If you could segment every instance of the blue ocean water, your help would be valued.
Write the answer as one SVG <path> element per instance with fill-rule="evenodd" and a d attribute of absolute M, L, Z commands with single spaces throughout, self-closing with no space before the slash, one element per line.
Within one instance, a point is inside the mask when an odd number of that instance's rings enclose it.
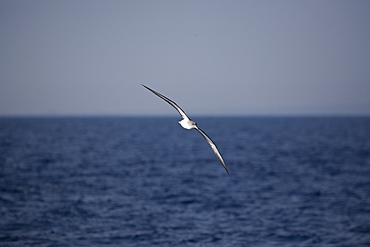
<path fill-rule="evenodd" d="M 230 170 L 230 175 L 227 174 L 208 145 L 199 133 L 182 129 L 176 122 L 177 117 L 160 118 L 156 117 L 70 118 L 0 118 L 0 246 L 370 246 L 370 117 L 274 117 L 196 118 L 199 127 L 206 131 L 217 144 Z"/>

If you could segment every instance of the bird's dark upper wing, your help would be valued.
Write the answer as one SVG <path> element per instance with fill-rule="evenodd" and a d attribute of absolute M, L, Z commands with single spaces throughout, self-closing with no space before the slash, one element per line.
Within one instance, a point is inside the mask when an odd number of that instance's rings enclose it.
<path fill-rule="evenodd" d="M 182 109 L 173 101 L 163 95 L 148 87 L 142 84 L 142 86 L 149 90 L 156 95 L 164 100 L 172 106 L 179 112 L 180 116 L 184 119 L 189 119 L 188 117 Z"/>

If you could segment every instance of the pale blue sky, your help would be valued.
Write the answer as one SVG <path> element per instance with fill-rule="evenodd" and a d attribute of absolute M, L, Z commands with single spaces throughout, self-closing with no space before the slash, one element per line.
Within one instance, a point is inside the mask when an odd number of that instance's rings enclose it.
<path fill-rule="evenodd" d="M 140 85 L 145 84 L 177 102 L 190 116 L 204 114 L 240 114 L 244 115 L 273 114 L 370 114 L 370 1 L 335 0 L 329 1 L 231 1 L 173 1 L 122 1 L 66 0 L 60 1 L 38 0 L 0 0 L 0 115 L 21 115 L 70 114 L 107 115 L 178 114 L 172 108 Z"/>

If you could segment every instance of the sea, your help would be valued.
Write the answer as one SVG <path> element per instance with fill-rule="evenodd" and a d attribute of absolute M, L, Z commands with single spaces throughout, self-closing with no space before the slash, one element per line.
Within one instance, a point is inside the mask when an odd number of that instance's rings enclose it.
<path fill-rule="evenodd" d="M 370 117 L 311 117 L 307 116 L 293 117 L 199 117 L 195 119 L 199 127 L 211 137 L 218 147 L 230 171 L 229 176 L 202 136 L 196 130 L 185 130 L 177 123 L 178 117 L 0 117 L 0 246 L 206 246 L 299 247 L 308 246 L 370 246 Z"/>

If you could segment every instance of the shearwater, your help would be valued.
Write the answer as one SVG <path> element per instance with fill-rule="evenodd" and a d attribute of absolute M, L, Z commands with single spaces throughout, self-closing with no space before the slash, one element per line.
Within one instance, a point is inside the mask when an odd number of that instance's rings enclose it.
<path fill-rule="evenodd" d="M 167 102 L 177 110 L 182 118 L 182 120 L 178 122 L 182 127 L 189 130 L 192 129 L 196 129 L 205 139 L 210 146 L 217 157 L 220 161 L 227 173 L 229 174 L 228 168 L 227 167 L 216 145 L 208 135 L 202 130 L 198 127 L 197 126 L 196 122 L 190 119 L 180 107 L 173 101 L 163 95 L 148 87 L 142 84 L 142 86 L 149 90 L 156 95 Z"/>

